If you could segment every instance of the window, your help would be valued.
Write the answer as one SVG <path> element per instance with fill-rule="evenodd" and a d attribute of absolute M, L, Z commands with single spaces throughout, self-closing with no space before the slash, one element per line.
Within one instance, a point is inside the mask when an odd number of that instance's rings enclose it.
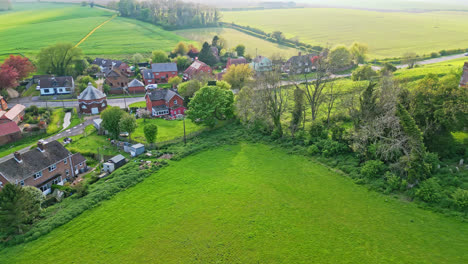
<path fill-rule="evenodd" d="M 38 172 L 34 174 L 34 179 L 35 179 L 39 178 L 43 176 L 42 173 L 42 171 Z"/>
<path fill-rule="evenodd" d="M 174 104 L 177 104 L 177 100 L 174 100 Z"/>
<path fill-rule="evenodd" d="M 47 184 L 44 185 L 39 188 L 42 192 L 44 192 L 50 189 L 49 185 Z"/>
<path fill-rule="evenodd" d="M 53 184 L 57 185 L 58 184 L 62 181 L 61 176 L 60 176 L 56 178 L 52 181 L 52 185 Z"/>
<path fill-rule="evenodd" d="M 175 74 L 175 72 L 172 72 L 172 74 Z"/>
<path fill-rule="evenodd" d="M 50 173 L 51 172 L 55 170 L 56 169 L 56 165 L 55 164 L 50 166 L 49 167 L 48 169 Z"/>
<path fill-rule="evenodd" d="M 79 164 L 80 167 L 84 165 L 83 164 L 82 162 L 80 163 Z"/>
<path fill-rule="evenodd" d="M 67 177 L 68 175 L 69 177 L 69 170 L 67 168 L 65 172 Z"/>
<path fill-rule="evenodd" d="M 24 186 L 24 180 L 22 180 L 21 182 L 20 180 L 20 185 L 23 186 Z"/>
<path fill-rule="evenodd" d="M 64 159 L 64 164 L 67 164 L 67 159 Z"/>
<path fill-rule="evenodd" d="M 157 76 L 159 76 L 159 73 L 156 73 Z"/>

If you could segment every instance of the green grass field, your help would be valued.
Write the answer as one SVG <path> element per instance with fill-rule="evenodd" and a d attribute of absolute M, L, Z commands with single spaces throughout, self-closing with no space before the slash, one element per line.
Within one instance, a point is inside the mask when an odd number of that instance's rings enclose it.
<path fill-rule="evenodd" d="M 288 47 L 280 45 L 254 37 L 236 30 L 228 28 L 203 28 L 199 29 L 177 30 L 175 33 L 181 36 L 198 42 L 202 42 L 206 41 L 211 42 L 212 38 L 217 35 L 225 39 L 227 44 L 228 49 L 236 47 L 239 44 L 244 44 L 246 47 L 246 54 L 250 54 L 253 58 L 258 52 L 258 55 L 270 56 L 274 54 L 281 54 L 288 58 L 297 54 L 298 50 Z"/>
<path fill-rule="evenodd" d="M 354 184 L 351 180 L 336 173 L 301 156 L 288 155 L 282 150 L 263 145 L 241 144 L 234 146 L 227 146 L 190 156 L 163 169 L 136 186 L 117 194 L 114 198 L 84 213 L 70 222 L 35 241 L 6 249 L 0 252 L 2 263 L 36 263 L 40 262 L 79 263 L 452 263 L 467 263 L 468 232 L 466 223 L 418 208 L 414 204 L 405 202 L 376 193 Z"/>
<path fill-rule="evenodd" d="M 144 125 L 152 123 L 158 125 L 158 132 L 156 142 L 160 142 L 165 141 L 172 140 L 176 138 L 183 137 L 183 121 L 179 120 L 175 120 L 169 121 L 162 119 L 147 119 L 146 121 L 143 119 L 137 119 L 137 127 L 134 133 L 132 133 L 132 139 L 138 142 L 147 143 L 144 134 Z M 187 135 L 193 132 L 203 129 L 205 127 L 194 124 L 190 119 L 186 119 L 186 133 Z"/>
<path fill-rule="evenodd" d="M 370 58 L 398 57 L 407 52 L 415 52 L 419 54 L 427 54 L 445 49 L 468 48 L 468 14 L 464 12 L 433 12 L 421 13 L 399 12 L 382 12 L 358 10 L 331 8 L 306 8 L 302 9 L 288 9 L 230 12 L 223 12 L 223 22 L 234 22 L 241 25 L 255 27 L 271 33 L 276 30 L 282 31 L 289 38 L 297 36 L 303 42 L 314 44 L 326 45 L 351 44 L 355 41 L 364 42 L 370 46 Z"/>
<path fill-rule="evenodd" d="M 0 13 L 0 60 L 11 53 L 20 53 L 33 56 L 38 53 L 41 48 L 60 42 L 68 42 L 77 43 L 93 29 L 111 17 L 114 13 L 104 9 L 84 7 L 77 5 L 49 3 L 19 3 L 14 5 L 14 10 L 10 12 Z M 149 54 L 152 50 L 159 49 L 170 51 L 180 41 L 187 40 L 171 32 L 162 29 L 154 25 L 134 20 L 117 17 L 97 30 L 80 46 L 85 54 L 89 56 L 98 55 L 108 55 L 112 57 L 129 57 L 136 52 Z"/>

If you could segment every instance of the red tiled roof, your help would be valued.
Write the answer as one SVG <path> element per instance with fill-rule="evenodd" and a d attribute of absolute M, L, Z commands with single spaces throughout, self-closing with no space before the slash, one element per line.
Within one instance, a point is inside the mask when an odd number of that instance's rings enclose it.
<path fill-rule="evenodd" d="M 24 111 L 25 107 L 26 106 L 19 104 L 17 104 L 5 114 L 5 117 L 9 119 L 10 120 L 12 120 L 17 116 L 23 111 Z"/>
<path fill-rule="evenodd" d="M 202 61 L 196 60 L 183 72 L 188 75 L 192 75 L 198 72 L 204 67 L 210 67 Z"/>
<path fill-rule="evenodd" d="M 19 132 L 21 132 L 20 128 L 18 126 L 15 122 L 11 121 L 9 122 L 8 122 L 0 124 L 0 136 L 3 136 Z"/>

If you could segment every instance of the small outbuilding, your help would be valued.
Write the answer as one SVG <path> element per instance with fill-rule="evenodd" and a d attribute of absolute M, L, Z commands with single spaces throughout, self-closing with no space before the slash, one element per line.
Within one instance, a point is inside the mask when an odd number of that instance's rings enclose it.
<path fill-rule="evenodd" d="M 140 81 L 136 79 L 135 79 L 128 83 L 128 93 L 132 94 L 141 93 L 145 93 L 145 85 Z"/>
<path fill-rule="evenodd" d="M 80 113 L 87 114 L 94 114 L 92 115 L 100 114 L 107 106 L 107 98 L 105 94 L 97 89 L 98 88 L 93 87 L 91 83 L 88 83 L 88 87 L 78 96 L 79 109 Z"/>
<path fill-rule="evenodd" d="M 143 144 L 139 143 L 137 144 L 133 145 L 129 148 L 129 152 L 133 158 L 137 156 L 144 153 L 145 151 L 145 146 Z"/>
<path fill-rule="evenodd" d="M 124 156 L 120 154 L 116 156 L 115 156 L 103 164 L 103 170 L 109 173 L 110 173 L 119 168 L 123 166 L 126 162 L 126 160 Z"/>

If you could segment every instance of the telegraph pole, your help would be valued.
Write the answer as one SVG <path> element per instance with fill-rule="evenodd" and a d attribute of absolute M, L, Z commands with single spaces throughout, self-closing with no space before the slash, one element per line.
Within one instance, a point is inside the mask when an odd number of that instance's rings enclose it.
<path fill-rule="evenodd" d="M 186 145 L 186 135 L 185 120 L 185 112 L 184 114 L 183 122 L 184 136 L 184 145 Z"/>

